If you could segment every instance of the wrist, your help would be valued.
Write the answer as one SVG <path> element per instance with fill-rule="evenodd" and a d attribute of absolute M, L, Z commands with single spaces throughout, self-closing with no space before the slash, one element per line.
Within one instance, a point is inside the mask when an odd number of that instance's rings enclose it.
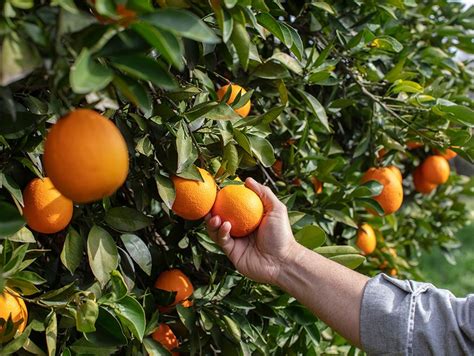
<path fill-rule="evenodd" d="M 294 240 L 288 249 L 288 254 L 286 258 L 282 261 L 276 280 L 276 285 L 280 288 L 286 291 L 290 290 L 290 285 L 294 279 L 292 276 L 297 272 L 299 263 L 302 261 L 303 257 L 306 253 L 307 249 Z"/>

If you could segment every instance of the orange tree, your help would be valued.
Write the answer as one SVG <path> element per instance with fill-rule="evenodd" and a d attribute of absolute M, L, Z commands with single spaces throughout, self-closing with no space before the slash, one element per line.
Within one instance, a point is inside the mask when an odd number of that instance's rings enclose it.
<path fill-rule="evenodd" d="M 249 175 L 270 186 L 287 205 L 296 238 L 303 244 L 339 262 L 373 276 L 382 271 L 404 277 L 418 277 L 417 259 L 424 250 L 439 246 L 447 255 L 457 244 L 453 234 L 466 220 L 466 210 L 459 196 L 473 192 L 468 179 L 451 172 L 446 183 L 446 164 L 440 175 L 427 165 L 420 168 L 415 191 L 411 173 L 429 156 L 448 148 L 470 161 L 474 154 L 470 131 L 474 123 L 473 103 L 469 95 L 473 80 L 472 68 L 455 57 L 457 49 L 473 54 L 473 10 L 445 0 L 349 1 L 212 0 L 208 2 L 191 0 L 94 0 L 84 1 L 2 0 L 0 89 L 0 290 L 26 302 L 28 325 L 18 313 L 0 318 L 0 330 L 5 336 L 0 353 L 8 355 L 21 349 L 37 354 L 169 354 L 168 350 L 189 354 L 296 354 L 315 355 L 324 352 L 357 352 L 289 296 L 272 286 L 256 284 L 238 274 L 206 234 L 202 221 L 185 221 L 170 211 L 176 196 L 171 176 L 200 180 L 196 166 L 209 170 L 221 187 Z M 129 155 L 129 171 L 126 181 L 113 195 L 91 203 L 75 204 L 72 220 L 66 229 L 51 234 L 39 233 L 27 225 L 22 213 L 26 200 L 21 191 L 36 177 L 45 177 L 42 158 L 46 134 L 59 118 L 78 108 L 94 109 L 113 121 L 125 139 Z M 399 211 L 385 216 L 376 198 L 384 186 L 371 180 L 361 185 L 361 177 L 370 167 L 397 166 L 403 175 L 404 203 Z M 75 152 L 81 160 L 56 173 L 65 176 L 113 166 L 114 157 Z M 364 258 L 355 246 L 358 226 L 367 223 L 373 228 L 377 247 Z M 98 135 L 71 130 L 71 137 L 59 137 L 70 148 L 77 138 L 96 140 Z M 164 289 L 154 288 L 157 276 L 170 269 L 179 270 L 169 275 L 188 276 L 177 281 L 162 276 Z M 218 89 L 231 83 L 243 86 L 245 92 Z M 50 201 L 32 200 L 53 210 L 55 190 Z M 96 181 L 79 181 L 89 190 Z M 120 185 L 122 177 L 107 178 Z M 89 158 L 100 165 L 88 165 Z"/>

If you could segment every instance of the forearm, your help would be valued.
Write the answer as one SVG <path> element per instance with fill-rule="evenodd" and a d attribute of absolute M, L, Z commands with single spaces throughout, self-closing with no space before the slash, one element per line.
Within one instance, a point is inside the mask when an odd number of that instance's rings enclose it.
<path fill-rule="evenodd" d="M 298 244 L 293 248 L 286 264 L 282 268 L 277 279 L 277 283 L 280 287 L 298 300 L 312 311 L 317 316 L 356 346 L 360 346 L 359 322 L 360 318 L 360 309 L 364 288 L 369 278 L 328 259 Z"/>

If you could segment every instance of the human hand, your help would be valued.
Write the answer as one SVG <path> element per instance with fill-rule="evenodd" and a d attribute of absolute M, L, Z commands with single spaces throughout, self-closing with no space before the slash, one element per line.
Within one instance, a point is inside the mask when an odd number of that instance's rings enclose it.
<path fill-rule="evenodd" d="M 298 245 L 292 233 L 286 207 L 275 195 L 270 188 L 260 184 L 251 178 L 246 178 L 245 185 L 259 196 L 264 206 L 264 215 L 258 229 L 247 237 L 233 239 L 230 235 L 231 227 L 230 222 L 221 220 L 220 216 L 206 216 L 207 229 L 210 237 L 220 246 L 239 272 L 257 282 L 276 284 L 279 273 L 289 257 L 293 254 Z"/>

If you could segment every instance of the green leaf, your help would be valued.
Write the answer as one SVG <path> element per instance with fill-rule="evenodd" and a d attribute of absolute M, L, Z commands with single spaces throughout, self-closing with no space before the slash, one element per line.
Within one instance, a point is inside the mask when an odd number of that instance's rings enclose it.
<path fill-rule="evenodd" d="M 421 85 L 413 81 L 403 80 L 400 79 L 395 81 L 393 85 L 388 89 L 387 95 L 393 94 L 397 94 L 401 92 L 410 93 L 420 93 L 424 90 L 422 86 Z"/>
<path fill-rule="evenodd" d="M 125 248 L 131 257 L 147 275 L 151 276 L 152 262 L 152 258 L 149 250 L 147 246 L 138 236 L 131 234 L 121 234 L 121 239 L 124 244 Z"/>
<path fill-rule="evenodd" d="M 328 120 L 325 109 L 324 108 L 321 104 L 315 97 L 310 94 L 299 89 L 297 89 L 297 91 L 302 97 L 307 104 L 310 109 L 316 117 L 321 123 L 328 132 L 332 132 L 332 131 L 329 126 Z"/>
<path fill-rule="evenodd" d="M 184 121 L 179 127 L 177 132 L 176 141 L 177 155 L 178 155 L 176 172 L 180 173 L 184 171 L 194 163 L 198 156 L 188 129 Z"/>
<path fill-rule="evenodd" d="M 2 355 L 8 355 L 13 354 L 20 350 L 28 339 L 32 329 L 31 325 L 30 325 L 26 327 L 26 329 L 21 334 L 2 347 L 1 351 Z"/>
<path fill-rule="evenodd" d="M 111 294 L 107 299 L 113 301 L 118 301 L 122 299 L 127 295 L 128 291 L 127 285 L 126 284 L 124 278 L 119 271 L 115 270 L 111 272 L 110 286 Z"/>
<path fill-rule="evenodd" d="M 113 73 L 111 69 L 99 63 L 92 58 L 88 48 L 83 48 L 72 67 L 71 66 L 70 79 L 71 89 L 78 94 L 84 94 L 100 90 L 106 87 L 113 79 Z"/>
<path fill-rule="evenodd" d="M 250 38 L 244 25 L 240 23 L 236 22 L 233 27 L 232 35 L 231 36 L 231 40 L 235 47 L 241 64 L 244 70 L 247 70 L 248 65 L 249 61 L 249 55 L 250 51 L 249 50 Z"/>
<path fill-rule="evenodd" d="M 47 327 L 45 332 L 46 338 L 46 342 L 49 356 L 52 356 L 56 355 L 57 341 L 57 320 L 56 313 L 52 312 L 50 315 Z"/>
<path fill-rule="evenodd" d="M 193 309 L 184 307 L 180 304 L 179 303 L 176 307 L 180 319 L 189 331 L 192 332 L 195 328 L 196 319 L 196 315 Z"/>
<path fill-rule="evenodd" d="M 19 242 L 24 243 L 35 243 L 36 241 L 32 232 L 26 227 L 22 227 L 22 228 L 12 235 L 5 238 L 11 241 Z"/>
<path fill-rule="evenodd" d="M 450 120 L 461 123 L 470 127 L 474 127 L 474 111 L 466 106 L 458 105 L 452 105 L 448 101 L 448 103 L 441 102 L 434 107 L 435 112 L 437 111 L 443 114 L 448 114 Z"/>
<path fill-rule="evenodd" d="M 31 42 L 19 36 L 18 32 L 13 30 L 8 32 L 8 35 L 4 36 L 2 46 L 0 50 L 0 86 L 6 86 L 25 77 L 30 74 L 33 70 L 42 65 L 42 61 L 37 50 Z"/>
<path fill-rule="evenodd" d="M 326 239 L 326 235 L 324 231 L 318 226 L 312 225 L 308 225 L 299 230 L 295 235 L 295 239 L 302 245 L 310 249 L 314 249 L 320 246 L 324 243 Z"/>
<path fill-rule="evenodd" d="M 106 214 L 104 219 L 107 224 L 113 228 L 120 231 L 131 232 L 140 230 L 148 226 L 152 223 L 153 219 L 134 209 L 129 207 L 115 207 L 108 210 Z"/>
<path fill-rule="evenodd" d="M 270 142 L 267 140 L 258 136 L 250 135 L 246 135 L 249 140 L 252 152 L 258 159 L 263 165 L 264 167 L 268 167 L 272 166 L 276 159 L 275 158 L 273 148 Z"/>
<path fill-rule="evenodd" d="M 127 344 L 127 339 L 125 335 L 122 327 L 117 317 L 108 308 L 103 306 L 99 306 L 99 314 L 95 324 L 96 331 L 90 333 L 84 334 L 85 338 L 90 342 L 95 345 L 99 347 L 115 347 Z"/>
<path fill-rule="evenodd" d="M 223 160 L 223 165 L 225 162 L 226 172 L 230 175 L 235 175 L 237 170 L 239 161 L 238 152 L 234 144 L 230 143 L 229 143 L 224 147 Z"/>
<path fill-rule="evenodd" d="M 66 236 L 62 251 L 60 256 L 62 264 L 71 272 L 69 273 L 74 274 L 74 272 L 80 264 L 83 256 L 84 247 L 84 243 L 83 239 L 78 232 L 74 228 L 70 228 Z"/>
<path fill-rule="evenodd" d="M 159 343 L 155 341 L 151 338 L 145 338 L 143 341 L 143 346 L 147 353 L 151 356 L 169 356 L 170 352 L 166 349 Z"/>
<path fill-rule="evenodd" d="M 0 238 L 9 236 L 13 235 L 23 227 L 26 223 L 23 217 L 19 213 L 17 208 L 10 204 L 5 202 L 0 202 Z"/>
<path fill-rule="evenodd" d="M 376 38 L 370 43 L 370 47 L 384 50 L 397 53 L 402 51 L 403 50 L 403 46 L 399 41 L 394 38 L 390 36 L 380 36 Z"/>
<path fill-rule="evenodd" d="M 96 331 L 95 324 L 99 314 L 99 308 L 97 302 L 93 298 L 85 297 L 79 303 L 76 308 L 76 326 L 77 330 L 86 333 L 92 332 Z"/>
<path fill-rule="evenodd" d="M 123 95 L 135 105 L 140 108 L 143 112 L 147 112 L 151 111 L 152 107 L 151 97 L 147 89 L 140 83 L 136 80 L 128 77 L 116 74 L 118 75 L 114 75 L 113 84 L 118 90 Z"/>
<path fill-rule="evenodd" d="M 340 210 L 326 209 L 324 212 L 335 220 L 349 226 L 356 228 L 358 228 L 358 226 L 352 218 L 342 211 Z"/>
<path fill-rule="evenodd" d="M 138 33 L 151 45 L 161 53 L 166 60 L 180 71 L 184 69 L 183 54 L 184 56 L 184 47 L 182 41 L 172 33 L 166 30 L 158 28 L 142 21 L 143 22 L 137 22 L 132 25 L 132 29 Z"/>
<path fill-rule="evenodd" d="M 155 178 L 156 183 L 158 191 L 160 197 L 168 208 L 171 209 L 174 202 L 176 196 L 176 192 L 173 185 L 172 180 L 167 177 L 160 175 L 156 175 Z"/>
<path fill-rule="evenodd" d="M 327 12 L 332 15 L 334 15 L 336 14 L 333 8 L 327 3 L 323 1 L 316 1 L 311 3 L 311 5 L 315 7 L 323 10 Z"/>
<path fill-rule="evenodd" d="M 21 190 L 15 181 L 9 176 L 2 173 L 0 173 L 0 188 L 5 187 L 16 201 L 22 206 L 24 206 L 23 198 Z"/>
<path fill-rule="evenodd" d="M 332 261 L 339 263 L 347 267 L 347 268 L 354 269 L 361 265 L 361 264 L 366 260 L 364 256 L 362 256 L 359 254 L 344 254 L 346 255 L 341 255 L 337 256 L 329 257 Z"/>
<path fill-rule="evenodd" d="M 350 254 L 359 254 L 359 250 L 354 247 L 350 246 L 342 245 L 338 245 L 336 246 L 325 246 L 314 249 L 314 251 L 326 257 L 330 257 L 334 256 Z"/>
<path fill-rule="evenodd" d="M 172 90 L 178 87 L 174 77 L 155 60 L 153 58 L 140 54 L 129 54 L 125 55 L 111 57 L 111 63 L 119 69 L 135 78 L 151 82 L 158 87 L 168 90 Z"/>
<path fill-rule="evenodd" d="M 137 300 L 130 296 L 125 296 L 124 298 L 114 304 L 114 308 L 116 313 L 120 320 L 132 333 L 135 337 L 141 341 L 143 340 L 146 324 L 145 315 L 143 308 Z"/>
<path fill-rule="evenodd" d="M 118 267 L 118 252 L 115 242 L 107 231 L 102 228 L 97 226 L 93 226 L 89 233 L 87 244 L 87 249 L 89 264 L 94 275 L 103 287 L 110 280 L 110 273 Z"/>
<path fill-rule="evenodd" d="M 226 333 L 234 342 L 239 343 L 241 340 L 241 331 L 239 326 L 236 321 L 235 321 L 227 315 L 223 315 L 222 317 L 224 322 L 224 330 Z"/>
<path fill-rule="evenodd" d="M 221 41 L 219 39 L 214 33 L 204 22 L 191 12 L 184 10 L 168 8 L 158 10 L 153 13 L 142 16 L 143 20 L 157 27 L 187 38 L 206 43 L 217 43 Z"/>

